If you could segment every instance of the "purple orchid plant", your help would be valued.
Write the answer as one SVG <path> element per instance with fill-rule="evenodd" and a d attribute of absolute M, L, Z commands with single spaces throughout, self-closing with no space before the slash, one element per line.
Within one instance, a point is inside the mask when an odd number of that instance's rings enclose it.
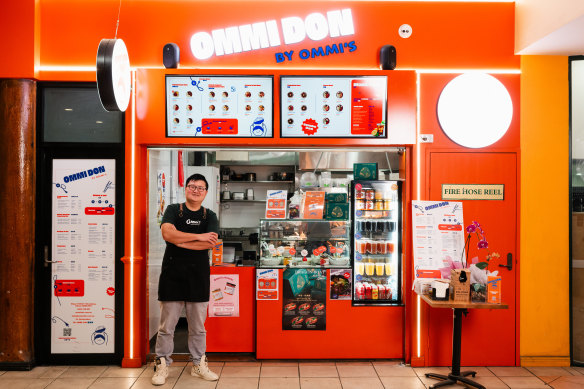
<path fill-rule="evenodd" d="M 466 228 L 467 235 L 465 243 L 465 249 L 463 255 L 466 253 L 465 264 L 465 268 L 467 265 L 469 252 L 470 250 L 470 242 L 472 234 L 476 235 L 478 239 L 477 247 L 480 251 L 480 249 L 487 249 L 487 254 L 485 258 L 485 261 L 474 264 L 481 270 L 486 269 L 488 270 L 489 261 L 492 259 L 498 258 L 501 256 L 495 252 L 491 253 L 488 249 L 489 245 L 486 239 L 486 235 L 480 224 L 476 221 L 474 221 L 470 224 Z"/>

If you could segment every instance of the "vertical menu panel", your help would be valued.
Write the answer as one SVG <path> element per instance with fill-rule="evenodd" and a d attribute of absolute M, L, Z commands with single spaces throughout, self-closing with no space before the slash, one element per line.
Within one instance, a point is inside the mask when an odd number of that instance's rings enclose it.
<path fill-rule="evenodd" d="M 52 216 L 52 236 L 51 329 L 51 352 L 55 354 L 64 353 L 114 353 L 115 296 L 115 160 L 83 159 L 54 159 L 53 163 Z"/>

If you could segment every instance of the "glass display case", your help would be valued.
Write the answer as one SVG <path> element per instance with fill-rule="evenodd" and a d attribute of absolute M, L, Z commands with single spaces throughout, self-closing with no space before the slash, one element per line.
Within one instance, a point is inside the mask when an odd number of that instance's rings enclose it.
<path fill-rule="evenodd" d="M 354 235 L 353 244 L 354 262 L 353 305 L 392 304 L 401 304 L 401 182 L 395 181 L 352 181 L 351 187 L 352 201 L 352 220 Z"/>
<path fill-rule="evenodd" d="M 278 267 L 314 267 L 337 268 L 351 268 L 350 232 L 351 226 L 350 221 L 346 220 L 287 219 L 260 219 L 260 235 L 259 239 L 260 249 L 259 267 L 267 267 L 271 268 Z"/>

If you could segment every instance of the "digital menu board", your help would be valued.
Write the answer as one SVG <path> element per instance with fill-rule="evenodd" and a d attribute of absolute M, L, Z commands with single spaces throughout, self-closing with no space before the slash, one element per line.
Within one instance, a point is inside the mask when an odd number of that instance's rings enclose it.
<path fill-rule="evenodd" d="M 386 108 L 387 102 L 387 76 L 286 76 L 281 78 L 281 137 L 314 137 L 321 138 L 332 137 L 387 138 Z"/>
<path fill-rule="evenodd" d="M 213 76 L 191 75 L 166 75 L 166 137 L 273 137 L 273 76 Z"/>

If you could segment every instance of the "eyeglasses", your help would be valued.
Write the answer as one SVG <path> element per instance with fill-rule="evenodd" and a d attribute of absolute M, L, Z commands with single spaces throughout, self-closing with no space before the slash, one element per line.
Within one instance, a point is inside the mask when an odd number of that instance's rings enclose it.
<path fill-rule="evenodd" d="M 202 186 L 188 185 L 185 187 L 191 191 L 195 192 L 196 191 L 203 192 L 207 190 L 206 188 Z"/>

